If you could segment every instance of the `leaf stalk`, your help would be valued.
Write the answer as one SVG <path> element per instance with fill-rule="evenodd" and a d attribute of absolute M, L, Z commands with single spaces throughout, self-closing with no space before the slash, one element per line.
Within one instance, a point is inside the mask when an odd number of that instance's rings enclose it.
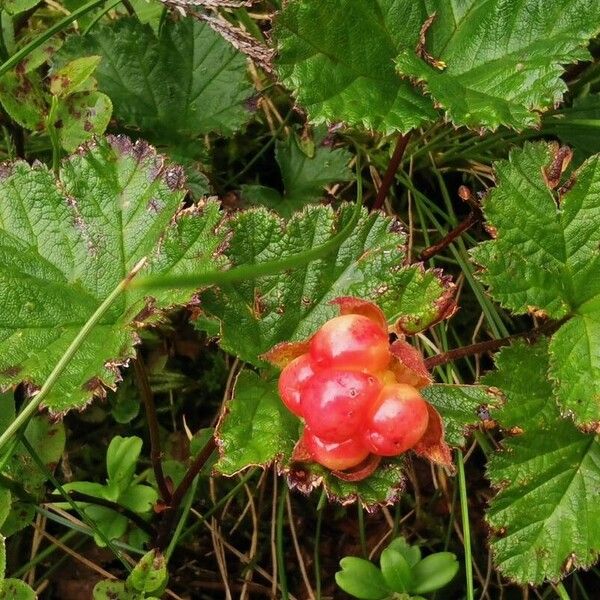
<path fill-rule="evenodd" d="M 377 210 L 381 209 L 388 194 L 395 177 L 397 171 L 401 163 L 407 146 L 410 139 L 410 131 L 407 134 L 399 136 L 393 153 L 385 173 L 380 187 L 377 193 L 376 199 L 372 207 L 372 210 Z"/>

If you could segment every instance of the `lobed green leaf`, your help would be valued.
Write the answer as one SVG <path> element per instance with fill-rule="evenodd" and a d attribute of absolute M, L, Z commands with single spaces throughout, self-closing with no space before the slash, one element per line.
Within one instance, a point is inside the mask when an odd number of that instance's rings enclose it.
<path fill-rule="evenodd" d="M 220 219 L 218 204 L 212 202 L 182 210 L 181 202 L 185 193 L 181 169 L 169 164 L 144 142 L 133 142 L 122 136 L 112 136 L 85 147 L 62 163 L 58 181 L 46 167 L 18 162 L 3 167 L 0 176 L 0 329 L 0 386 L 26 381 L 35 386 L 41 385 L 89 317 L 141 259 L 147 258 L 143 273 L 151 275 L 203 273 L 221 264 L 217 254 L 223 238 L 213 232 Z M 130 289 L 115 302 L 103 320 L 94 328 L 47 397 L 46 404 L 53 413 L 62 413 L 74 407 L 83 407 L 95 394 L 102 395 L 105 386 L 112 387 L 119 378 L 118 367 L 133 356 L 133 346 L 137 338 L 131 323 L 147 321 L 159 309 L 189 301 L 188 291 L 173 289 L 157 290 L 150 305 L 143 291 Z"/>
<path fill-rule="evenodd" d="M 576 423 L 584 429 L 598 429 L 600 425 L 600 266 L 600 156 L 596 155 L 587 160 L 571 177 L 568 192 L 548 183 L 548 172 L 556 158 L 556 146 L 538 142 L 512 152 L 508 160 L 495 164 L 497 184 L 484 203 L 484 213 L 496 239 L 482 244 L 474 250 L 473 256 L 484 268 L 481 277 L 490 287 L 493 296 L 505 306 L 517 313 L 533 312 L 544 314 L 556 319 L 570 318 L 554 335 L 550 346 L 550 376 L 554 380 L 558 402 L 565 413 L 572 414 Z"/>
<path fill-rule="evenodd" d="M 296 211 L 302 209 L 305 205 L 319 200 L 323 195 L 323 188 L 327 185 L 337 181 L 349 181 L 353 177 L 348 165 L 351 155 L 346 149 L 340 148 L 332 150 L 319 145 L 314 150 L 312 155 L 307 154 L 300 145 L 296 136 L 292 134 L 286 140 L 277 142 L 275 152 L 275 157 L 280 169 L 284 190 L 283 194 L 272 188 L 250 184 L 242 186 L 242 196 L 254 204 L 260 204 L 275 211 L 282 216 L 288 218 Z"/>
<path fill-rule="evenodd" d="M 246 58 L 206 24 L 190 17 L 174 21 L 166 18 L 157 36 L 149 25 L 142 25 L 136 18 L 126 18 L 95 28 L 84 36 L 70 36 L 60 51 L 56 63 L 58 67 L 72 58 L 95 55 L 103 57 L 95 72 L 100 91 L 108 95 L 113 103 L 115 116 L 123 125 L 139 129 L 150 139 L 160 143 L 175 142 L 214 131 L 225 135 L 233 133 L 247 121 L 250 115 L 244 104 L 254 91 L 246 77 Z"/>
<path fill-rule="evenodd" d="M 314 123 L 343 121 L 349 124 L 388 133 L 408 131 L 436 118 L 436 113 L 430 100 L 426 98 L 407 81 L 403 81 L 395 72 L 393 61 L 403 47 L 414 47 L 418 40 L 420 28 L 428 15 L 422 3 L 405 0 L 298 0 L 287 3 L 276 19 L 274 31 L 278 49 L 277 68 L 283 83 L 292 90 L 301 104 L 307 108 L 311 119 Z"/>
<path fill-rule="evenodd" d="M 337 250 L 325 257 L 281 274 L 221 286 L 203 294 L 203 307 L 221 321 L 221 345 L 225 350 L 257 366 L 265 366 L 260 356 L 280 342 L 304 340 L 313 334 L 323 323 L 337 314 L 337 309 L 329 304 L 336 297 L 351 295 L 373 300 L 381 306 L 391 320 L 399 321 L 402 329 L 411 333 L 424 329 L 447 315 L 453 306 L 452 301 L 453 287 L 449 280 L 432 271 L 425 271 L 421 265 L 402 266 L 405 256 L 405 236 L 398 224 L 379 213 L 368 214 L 365 210 L 353 231 Z M 250 210 L 237 214 L 224 225 L 229 244 L 226 253 L 232 265 L 255 265 L 305 252 L 330 240 L 352 217 L 354 206 L 344 205 L 337 214 L 328 206 L 311 206 L 296 214 L 285 224 L 273 214 L 263 209 Z"/>
<path fill-rule="evenodd" d="M 425 49 L 407 44 L 396 60 L 399 74 L 418 81 L 433 98 L 436 105 L 445 109 L 447 118 L 456 124 L 476 128 L 496 128 L 503 125 L 520 129 L 537 125 L 540 120 L 539 112 L 559 104 L 567 86 L 561 78 L 566 64 L 589 59 L 587 44 L 600 30 L 600 7 L 597 3 L 556 0 L 550 3 L 541 3 L 537 0 L 490 0 L 483 2 L 468 0 L 457 5 L 449 0 L 428 3 L 428 15 L 435 12 L 436 18 L 425 36 Z"/>
<path fill-rule="evenodd" d="M 598 436 L 582 433 L 568 420 L 561 418 L 552 396 L 552 387 L 546 376 L 549 364 L 548 343 L 544 340 L 532 347 L 520 341 L 497 355 L 498 371 L 486 377 L 485 382 L 500 388 L 506 396 L 506 404 L 495 416 L 501 424 L 520 435 L 503 440 L 503 450 L 492 457 L 488 465 L 490 481 L 500 490 L 490 504 L 486 518 L 493 531 L 491 545 L 496 565 L 505 576 L 520 583 L 538 584 L 547 579 L 555 581 L 565 576 L 572 568 L 589 566 L 596 561 L 600 552 L 600 505 L 597 500 L 600 483 L 600 440 Z"/>
<path fill-rule="evenodd" d="M 468 432 L 482 422 L 481 412 L 496 406 L 500 400 L 486 386 L 433 384 L 420 390 L 421 395 L 432 405 L 437 409 L 441 416 L 445 427 L 445 440 L 450 446 L 461 447 L 465 445 Z"/>

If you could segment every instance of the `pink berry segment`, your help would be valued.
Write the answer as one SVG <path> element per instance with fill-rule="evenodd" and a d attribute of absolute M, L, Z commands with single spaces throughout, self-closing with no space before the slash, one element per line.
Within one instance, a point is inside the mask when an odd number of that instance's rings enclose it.
<path fill-rule="evenodd" d="M 332 470 L 343 470 L 356 466 L 366 459 L 369 454 L 369 450 L 367 449 L 359 438 L 352 438 L 339 442 L 327 442 L 314 435 L 308 428 L 305 428 L 302 439 L 302 443 L 314 461 Z"/>
<path fill-rule="evenodd" d="M 316 367 L 326 369 L 330 368 L 356 370 L 374 372 L 385 370 L 390 361 L 391 357 L 387 332 L 377 323 L 366 316 L 353 314 L 349 314 L 334 318 L 324 324 L 311 340 L 309 352 Z"/>
<path fill-rule="evenodd" d="M 312 433 L 328 442 L 341 442 L 357 434 L 363 428 L 367 411 L 369 407 L 377 398 L 381 389 L 381 384 L 375 376 L 357 371 L 335 370 L 331 369 L 324 371 L 318 371 L 305 385 L 302 392 L 302 410 L 305 421 Z"/>
<path fill-rule="evenodd" d="M 383 456 L 396 456 L 415 446 L 427 429 L 429 417 L 426 402 L 414 387 L 404 384 L 392 384 L 384 387 L 380 395 L 370 408 L 367 415 L 364 437 L 365 444 L 369 447 L 373 453 Z"/>
<path fill-rule="evenodd" d="M 312 378 L 315 372 L 312 366 L 309 354 L 307 353 L 298 357 L 288 364 L 283 370 L 280 376 L 278 384 L 279 393 L 282 400 L 286 407 L 293 413 L 298 416 L 303 416 L 301 401 L 301 397 L 302 391 L 307 382 Z"/>

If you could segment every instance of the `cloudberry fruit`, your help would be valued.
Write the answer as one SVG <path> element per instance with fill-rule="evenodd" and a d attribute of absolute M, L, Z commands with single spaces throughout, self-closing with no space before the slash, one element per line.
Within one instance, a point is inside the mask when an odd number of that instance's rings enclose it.
<path fill-rule="evenodd" d="M 420 440 L 427 428 L 429 416 L 427 406 L 425 401 L 414 387 L 399 383 L 385 386 L 378 397 L 369 409 L 366 418 L 364 438 L 365 442 L 375 454 L 386 456 L 393 456 L 398 455 L 413 447 Z"/>
<path fill-rule="evenodd" d="M 292 361 L 284 368 L 279 378 L 278 387 L 280 396 L 286 407 L 293 413 L 298 416 L 302 416 L 301 397 L 301 393 L 305 385 L 315 373 L 311 363 L 309 354 L 303 354 Z"/>
<path fill-rule="evenodd" d="M 325 371 L 318 371 L 305 385 L 302 391 L 302 410 L 305 421 L 312 433 L 329 442 L 341 442 L 357 434 L 364 425 L 365 416 L 369 407 L 376 399 L 381 389 L 381 384 L 375 376 L 357 371 L 351 371 L 330 369 Z"/>
<path fill-rule="evenodd" d="M 364 445 L 359 437 L 355 438 L 351 438 L 340 442 L 327 442 L 314 435 L 308 428 L 305 428 L 302 440 L 304 446 L 314 461 L 332 470 L 343 470 L 356 466 L 366 459 L 369 454 L 369 450 Z"/>
<path fill-rule="evenodd" d="M 391 357 L 387 332 L 377 323 L 371 319 L 362 315 L 350 314 L 334 318 L 324 324 L 321 328 L 312 338 L 310 344 L 310 355 L 316 367 L 355 370 L 374 372 L 385 370 L 390 361 Z"/>

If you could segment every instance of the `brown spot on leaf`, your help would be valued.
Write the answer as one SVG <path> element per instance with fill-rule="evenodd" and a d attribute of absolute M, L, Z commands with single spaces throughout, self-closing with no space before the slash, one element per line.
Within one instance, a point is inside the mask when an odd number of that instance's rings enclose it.
<path fill-rule="evenodd" d="M 160 210 L 161 206 L 160 201 L 156 198 L 151 198 L 149 202 L 148 201 L 147 209 L 148 211 L 154 213 L 158 213 Z"/>
<path fill-rule="evenodd" d="M 12 174 L 14 170 L 14 163 L 11 163 L 5 162 L 0 164 L 0 179 L 5 179 L 12 175 Z"/>
<path fill-rule="evenodd" d="M 165 170 L 163 178 L 170 190 L 174 191 L 179 189 L 183 189 L 185 184 L 185 176 L 183 168 L 179 166 L 172 166 Z"/>
<path fill-rule="evenodd" d="M 83 384 L 82 389 L 90 392 L 94 394 L 104 389 L 102 382 L 99 377 L 93 377 Z"/>
<path fill-rule="evenodd" d="M 593 434 L 600 434 L 600 421 L 598 421 L 594 422 L 586 423 L 580 426 L 580 428 L 584 433 Z M 597 402 L 598 398 L 596 398 Z"/>
<path fill-rule="evenodd" d="M 11 378 L 16 376 L 22 371 L 22 367 L 17 365 L 13 366 L 11 366 L 3 370 L 1 373 L 3 376 Z"/>
<path fill-rule="evenodd" d="M 559 202 L 562 201 L 562 197 L 568 193 L 572 189 L 576 182 L 576 178 L 573 174 L 559 189 L 558 187 L 557 193 L 559 197 Z"/>
<path fill-rule="evenodd" d="M 542 172 L 547 186 L 551 189 L 555 189 L 560 182 L 562 174 L 566 169 L 572 159 L 573 153 L 571 149 L 567 146 L 562 146 L 557 149 L 555 144 L 550 145 L 555 153 L 551 164 Z"/>

